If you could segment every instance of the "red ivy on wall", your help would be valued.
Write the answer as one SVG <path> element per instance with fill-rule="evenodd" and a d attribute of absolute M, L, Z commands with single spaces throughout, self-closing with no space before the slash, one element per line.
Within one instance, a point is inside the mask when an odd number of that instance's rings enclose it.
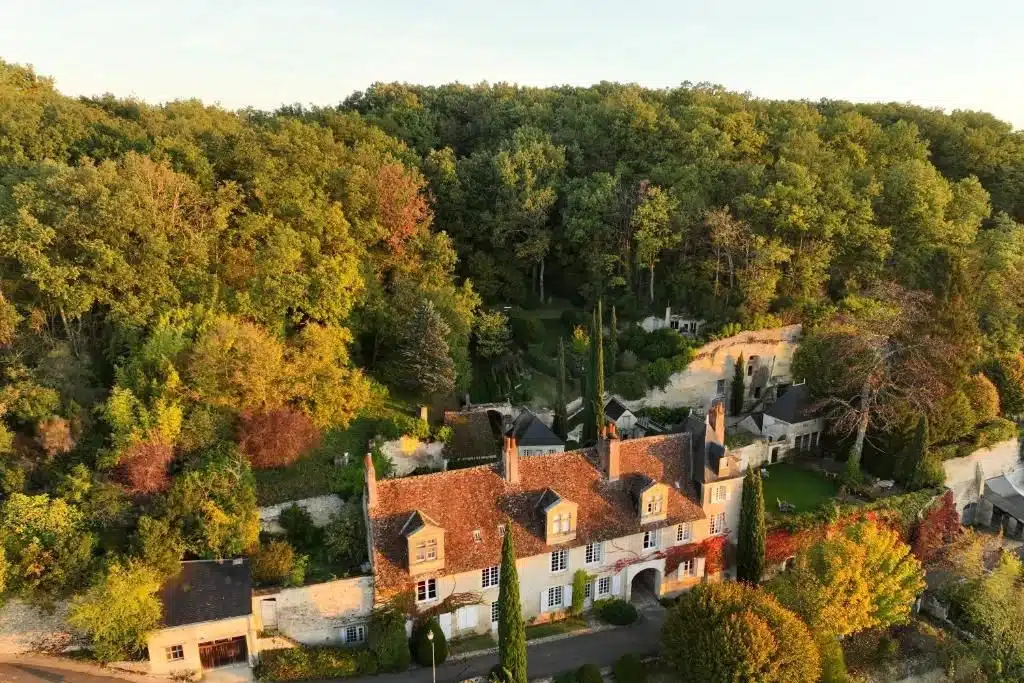
<path fill-rule="evenodd" d="M 962 532 L 960 517 L 956 509 L 955 497 L 951 491 L 947 491 L 943 497 L 927 510 L 923 518 L 918 524 L 913 535 L 912 552 L 922 563 L 927 563 L 932 560 L 941 548 L 956 539 Z"/>
<path fill-rule="evenodd" d="M 674 573 L 682 561 L 701 557 L 705 557 L 705 574 L 715 574 L 724 570 L 727 566 L 728 536 L 723 535 L 707 538 L 702 541 L 670 548 L 664 554 L 666 559 L 665 568 L 666 576 Z"/>

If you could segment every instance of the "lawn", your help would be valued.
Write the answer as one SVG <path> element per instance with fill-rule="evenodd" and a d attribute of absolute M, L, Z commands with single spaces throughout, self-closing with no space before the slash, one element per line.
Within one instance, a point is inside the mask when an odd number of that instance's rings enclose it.
<path fill-rule="evenodd" d="M 588 624 L 584 619 L 576 617 L 570 617 L 562 620 L 526 627 L 526 640 L 532 640 L 549 636 L 573 632 L 587 628 Z"/>
<path fill-rule="evenodd" d="M 490 649 L 496 647 L 496 642 L 490 633 L 460 638 L 449 642 L 448 647 L 451 655 Z"/>
<path fill-rule="evenodd" d="M 836 495 L 838 486 L 817 473 L 789 463 L 779 463 L 768 467 L 769 477 L 763 480 L 765 507 L 768 512 L 778 511 L 777 500 L 782 500 L 793 504 L 798 512 L 805 512 L 816 508 Z"/>

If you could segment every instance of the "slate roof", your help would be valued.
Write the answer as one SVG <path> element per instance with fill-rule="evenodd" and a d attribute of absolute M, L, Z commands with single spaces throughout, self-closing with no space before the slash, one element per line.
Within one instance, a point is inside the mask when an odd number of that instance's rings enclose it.
<path fill-rule="evenodd" d="M 637 474 L 668 485 L 667 520 L 644 528 L 664 526 L 705 518 L 689 473 L 690 434 L 679 434 L 620 441 L 620 479 L 610 483 L 599 467 L 595 448 L 519 459 L 520 484 L 505 483 L 498 465 L 487 465 L 418 476 L 378 481 L 378 503 L 369 512 L 377 596 L 382 600 L 413 585 L 408 572 L 408 544 L 400 531 L 414 509 L 430 516 L 445 532 L 445 566 L 439 575 L 450 575 L 500 564 L 502 538 L 497 528 L 512 519 L 507 532 L 513 533 L 518 557 L 527 557 L 545 553 L 559 546 L 547 546 L 543 516 L 537 508 L 543 497 L 548 504 L 555 487 L 560 498 L 577 504 L 577 531 L 573 546 L 617 538 L 642 531 L 631 493 L 631 483 Z M 474 540 L 474 530 L 480 530 L 480 541 Z"/>
<path fill-rule="evenodd" d="M 759 431 L 763 430 L 763 425 L 764 411 L 757 411 L 750 414 L 750 416 Z"/>
<path fill-rule="evenodd" d="M 704 418 L 693 415 L 686 417 L 685 426 L 686 430 L 691 436 L 691 455 L 692 469 L 695 479 L 703 484 L 739 476 L 739 465 L 735 457 L 727 458 L 724 463 L 720 462 L 727 457 L 727 450 L 724 445 L 716 442 L 712 431 L 708 426 Z"/>
<path fill-rule="evenodd" d="M 533 413 L 528 410 L 523 410 L 513 424 L 508 435 L 515 438 L 518 446 L 522 447 L 545 446 L 556 446 L 565 445 L 563 441 Z"/>
<path fill-rule="evenodd" d="M 629 410 L 625 405 L 620 402 L 614 395 L 606 404 L 604 409 L 606 417 L 616 422 L 623 414 Z"/>
<path fill-rule="evenodd" d="M 794 424 L 815 418 L 810 408 L 810 398 L 808 388 L 806 384 L 793 385 L 780 397 L 764 410 L 765 414 L 789 424 Z"/>
<path fill-rule="evenodd" d="M 232 560 L 219 560 L 186 561 L 181 563 L 181 571 L 162 585 L 159 596 L 163 606 L 162 626 L 172 627 L 250 615 L 252 607 L 252 588 L 249 561 L 245 559 Z"/>
<path fill-rule="evenodd" d="M 1024 496 L 1020 490 L 1010 482 L 1007 476 L 1003 475 L 985 481 L 983 497 L 997 507 L 1018 520 L 1024 521 Z"/>

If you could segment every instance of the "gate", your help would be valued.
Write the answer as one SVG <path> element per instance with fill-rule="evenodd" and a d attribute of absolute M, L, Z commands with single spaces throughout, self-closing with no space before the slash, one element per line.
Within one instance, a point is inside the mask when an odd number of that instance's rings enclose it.
<path fill-rule="evenodd" d="M 237 663 L 248 663 L 246 636 L 239 636 L 228 639 L 221 639 L 198 644 L 202 669 L 209 669 Z"/>

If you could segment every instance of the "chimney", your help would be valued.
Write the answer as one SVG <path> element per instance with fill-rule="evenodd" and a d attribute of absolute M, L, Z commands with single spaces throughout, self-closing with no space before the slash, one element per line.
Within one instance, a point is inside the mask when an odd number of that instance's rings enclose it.
<path fill-rule="evenodd" d="M 364 459 L 366 494 L 366 505 L 368 509 L 374 508 L 377 503 L 377 484 L 375 470 L 371 454 L 367 453 Z"/>
<path fill-rule="evenodd" d="M 504 440 L 503 463 L 503 476 L 506 482 L 512 484 L 520 484 L 519 469 L 519 457 L 517 445 L 515 438 L 506 436 Z"/>
<path fill-rule="evenodd" d="M 718 400 L 713 403 L 708 414 L 708 424 L 711 431 L 713 432 L 716 442 L 722 445 L 725 445 L 725 416 L 724 401 Z"/>
<path fill-rule="evenodd" d="M 601 465 L 608 478 L 609 481 L 615 481 L 619 478 L 621 469 L 620 444 L 616 428 L 614 423 L 609 423 L 606 428 L 602 431 L 602 437 L 599 441 L 598 447 L 601 459 Z"/>

